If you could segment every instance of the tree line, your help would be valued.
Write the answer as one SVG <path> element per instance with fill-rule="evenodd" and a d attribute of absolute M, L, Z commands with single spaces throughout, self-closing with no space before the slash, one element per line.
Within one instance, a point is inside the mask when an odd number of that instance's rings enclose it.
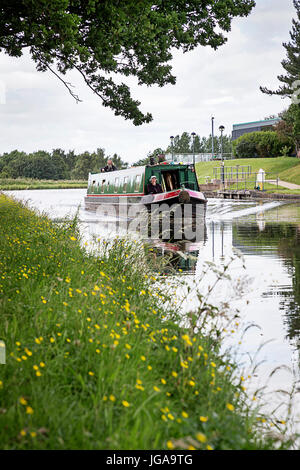
<path fill-rule="evenodd" d="M 168 154 L 187 154 L 212 153 L 212 134 L 207 137 L 202 137 L 196 134 L 193 139 L 192 134 L 185 131 L 180 135 L 174 135 L 173 144 L 170 143 L 165 149 L 159 147 L 154 150 L 148 152 L 146 157 L 136 162 L 134 166 L 148 164 L 152 156 L 156 157 L 161 154 L 163 155 Z M 214 141 L 214 154 L 217 155 L 221 153 L 221 146 L 223 149 L 223 154 L 231 154 L 232 152 L 231 136 L 223 134 L 222 143 L 221 142 L 221 136 L 214 136 L 213 143 Z"/>
<path fill-rule="evenodd" d="M 42 150 L 30 153 L 16 150 L 0 155 L 0 178 L 23 178 L 46 179 L 58 180 L 71 179 L 78 179 L 87 180 L 89 172 L 99 172 L 107 163 L 107 159 L 111 158 L 118 169 L 127 168 L 127 164 L 115 153 L 112 157 L 105 155 L 105 149 L 99 148 L 93 152 L 86 151 L 79 154 L 75 154 L 74 150 L 64 151 L 62 148 L 54 149 L 50 152 Z"/>

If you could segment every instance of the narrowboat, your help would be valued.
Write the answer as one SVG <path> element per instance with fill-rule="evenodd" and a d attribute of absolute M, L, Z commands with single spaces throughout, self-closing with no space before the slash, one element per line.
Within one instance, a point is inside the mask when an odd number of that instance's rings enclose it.
<path fill-rule="evenodd" d="M 132 167 L 128 169 L 114 171 L 89 174 L 87 193 L 85 197 L 85 208 L 89 210 L 96 210 L 100 206 L 108 205 L 119 206 L 125 204 L 142 206 L 148 209 L 155 205 L 167 204 L 164 207 L 172 206 L 177 203 L 181 205 L 190 204 L 194 207 L 200 204 L 205 208 L 207 201 L 203 193 L 199 191 L 199 187 L 195 170 L 194 164 L 182 164 L 170 162 L 164 162 L 159 164 Z M 163 192 L 156 194 L 147 194 L 147 186 L 152 176 L 156 177 L 158 183 L 161 185 Z"/>

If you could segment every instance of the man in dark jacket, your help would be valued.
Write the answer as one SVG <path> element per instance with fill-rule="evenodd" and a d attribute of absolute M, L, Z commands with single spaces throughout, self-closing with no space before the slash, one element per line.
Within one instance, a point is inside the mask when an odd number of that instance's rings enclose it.
<path fill-rule="evenodd" d="M 150 181 L 147 186 L 147 194 L 153 194 L 162 193 L 163 191 L 161 185 L 158 183 L 157 182 L 156 176 L 152 176 L 150 179 Z"/>
<path fill-rule="evenodd" d="M 108 159 L 107 164 L 104 168 L 101 169 L 101 172 L 106 172 L 117 171 L 117 167 L 113 165 L 113 163 L 111 159 Z"/>

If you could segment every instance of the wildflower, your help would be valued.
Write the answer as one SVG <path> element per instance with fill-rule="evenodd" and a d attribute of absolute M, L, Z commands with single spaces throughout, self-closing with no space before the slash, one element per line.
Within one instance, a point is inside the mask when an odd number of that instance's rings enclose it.
<path fill-rule="evenodd" d="M 94 376 L 94 372 L 90 371 L 88 372 L 90 376 Z"/>
<path fill-rule="evenodd" d="M 232 404 L 228 403 L 227 402 L 226 406 L 229 411 L 233 411 L 234 410 L 234 406 Z"/>
<path fill-rule="evenodd" d="M 115 396 L 111 394 L 109 397 L 109 398 L 112 402 L 116 401 L 116 400 Z"/>
<path fill-rule="evenodd" d="M 27 400 L 23 397 L 22 396 L 19 400 L 19 402 L 23 405 L 27 405 Z"/>
<path fill-rule="evenodd" d="M 128 407 L 131 405 L 125 400 L 124 401 L 123 399 L 122 404 L 124 407 Z"/>
<path fill-rule="evenodd" d="M 157 386 L 153 386 L 154 391 L 159 392 L 160 390 Z"/>
<path fill-rule="evenodd" d="M 32 438 L 36 437 L 37 433 L 33 431 L 31 432 L 30 433 L 31 437 L 34 437 Z"/>
<path fill-rule="evenodd" d="M 40 362 L 40 367 L 45 367 L 45 363 L 44 362 Z"/>
<path fill-rule="evenodd" d="M 186 334 L 182 336 L 182 338 L 186 343 L 187 345 L 192 346 L 192 343 L 188 335 Z"/>
<path fill-rule="evenodd" d="M 189 415 L 187 415 L 189 414 L 184 411 L 182 411 L 182 413 L 181 413 L 183 418 L 188 418 Z"/>
<path fill-rule="evenodd" d="M 208 417 L 203 416 L 199 416 L 201 417 L 199 418 L 201 422 L 207 422 L 208 421 Z"/>
<path fill-rule="evenodd" d="M 198 432 L 200 433 L 197 433 L 196 437 L 199 442 L 204 443 L 208 440 L 207 439 L 206 436 L 202 433 Z"/>
<path fill-rule="evenodd" d="M 162 378 L 161 381 L 161 383 L 165 385 L 166 384 L 166 380 Z"/>
<path fill-rule="evenodd" d="M 26 437 L 26 432 L 23 428 L 20 432 L 20 435 L 24 437 L 25 435 Z"/>
<path fill-rule="evenodd" d="M 167 440 L 167 445 L 168 449 L 172 450 L 173 448 L 174 450 L 174 445 L 170 439 L 168 442 Z"/>
<path fill-rule="evenodd" d="M 26 408 L 26 413 L 30 415 L 34 413 L 34 411 L 32 407 L 28 406 Z"/>
<path fill-rule="evenodd" d="M 176 378 L 178 376 L 177 372 L 173 371 L 172 372 L 172 376 Z"/>
<path fill-rule="evenodd" d="M 146 361 L 146 357 L 143 355 L 140 357 L 142 361 Z"/>

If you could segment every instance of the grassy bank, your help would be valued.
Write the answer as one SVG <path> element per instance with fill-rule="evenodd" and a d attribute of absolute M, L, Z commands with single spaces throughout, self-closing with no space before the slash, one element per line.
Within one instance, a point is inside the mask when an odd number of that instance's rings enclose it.
<path fill-rule="evenodd" d="M 165 306 L 170 299 L 163 288 L 153 288 L 155 279 L 143 263 L 144 255 L 128 242 L 117 240 L 111 249 L 96 257 L 85 252 L 80 245 L 75 223 L 71 222 L 63 226 L 56 224 L 0 194 L 0 338 L 6 342 L 7 364 L 0 366 L 0 448 L 5 449 L 243 449 L 273 448 L 275 444 L 270 440 L 262 442 L 259 426 L 264 426 L 265 418 L 260 419 L 250 410 L 245 401 L 244 378 L 237 376 L 236 366 L 218 352 L 220 341 L 211 336 L 205 336 L 194 327 L 195 317 L 191 318 L 190 329 L 182 329 L 177 322 L 180 312 Z M 217 313 L 207 307 L 201 314 Z"/>
<path fill-rule="evenodd" d="M 17 190 L 40 189 L 56 189 L 79 188 L 87 188 L 87 181 L 81 180 L 40 180 L 27 178 L 9 179 L 11 178 L 0 179 L 0 190 Z"/>
<path fill-rule="evenodd" d="M 280 157 L 276 158 L 255 158 L 243 159 L 225 160 L 225 166 L 228 167 L 239 165 L 240 166 L 251 166 L 252 170 L 252 173 L 257 173 L 261 167 L 265 172 L 275 174 L 273 175 L 278 175 L 281 180 L 297 184 L 300 184 L 300 163 L 299 159 L 290 157 Z M 205 182 L 205 177 L 213 178 L 213 167 L 220 167 L 220 161 L 215 161 L 213 162 L 198 162 L 196 165 L 197 176 L 200 184 Z"/>

